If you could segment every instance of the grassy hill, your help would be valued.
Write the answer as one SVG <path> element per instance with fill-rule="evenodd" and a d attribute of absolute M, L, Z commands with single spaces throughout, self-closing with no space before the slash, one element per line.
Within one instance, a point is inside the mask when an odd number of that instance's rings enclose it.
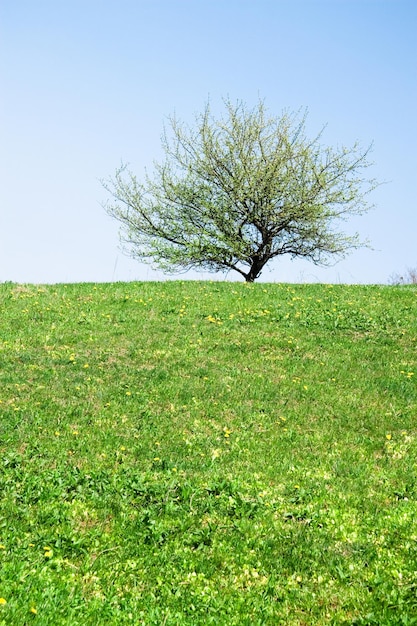
<path fill-rule="evenodd" d="M 183 625 L 240 625 L 417 624 L 417 290 L 412 287 L 241 284 L 173 281 L 164 283 L 92 284 L 46 286 L 0 284 L 0 625 Z"/>

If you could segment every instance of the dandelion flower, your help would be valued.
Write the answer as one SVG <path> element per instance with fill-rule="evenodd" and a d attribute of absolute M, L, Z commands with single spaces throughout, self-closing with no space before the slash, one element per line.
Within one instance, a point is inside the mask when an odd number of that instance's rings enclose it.
<path fill-rule="evenodd" d="M 30 612 L 36 615 L 37 613 L 37 609 L 35 607 L 31 607 Z"/>
<path fill-rule="evenodd" d="M 7 602 L 4 598 L 0 598 L 0 605 L 4 605 L 8 603 Z"/>

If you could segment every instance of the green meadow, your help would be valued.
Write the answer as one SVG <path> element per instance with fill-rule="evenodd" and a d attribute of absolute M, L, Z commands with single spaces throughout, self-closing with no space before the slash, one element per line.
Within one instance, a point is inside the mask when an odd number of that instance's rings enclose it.
<path fill-rule="evenodd" d="M 348 286 L 174 281 L 162 282 L 38 286 L 3 283 L 0 292 L 0 625 L 22 626 L 179 625 L 417 625 L 417 289 L 412 286 Z"/>

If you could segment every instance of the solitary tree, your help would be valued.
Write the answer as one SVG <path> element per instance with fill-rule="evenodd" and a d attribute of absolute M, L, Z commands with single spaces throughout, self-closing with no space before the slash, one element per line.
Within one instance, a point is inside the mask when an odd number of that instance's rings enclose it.
<path fill-rule="evenodd" d="M 317 264 L 327 265 L 331 258 L 344 256 L 349 250 L 361 246 L 358 235 L 348 236 L 334 229 L 336 221 L 368 211 L 367 195 L 376 185 L 375 181 L 364 178 L 364 170 L 369 167 L 368 155 L 371 147 L 362 151 L 357 143 L 352 147 L 335 149 L 321 145 L 321 133 L 311 140 L 306 137 L 306 113 L 285 113 L 279 118 L 269 118 L 262 100 L 254 109 L 248 109 L 241 101 L 236 104 L 226 101 L 226 116 L 220 119 L 213 119 L 208 105 L 196 119 L 195 127 L 187 126 L 174 117 L 169 118 L 170 134 L 165 130 L 162 141 L 166 159 L 161 163 L 155 163 L 152 177 L 146 174 L 142 183 L 124 165 L 116 171 L 115 177 L 102 184 L 113 197 L 105 206 L 107 212 L 121 222 L 124 228 L 124 240 L 133 256 L 169 272 L 199 268 L 211 271 L 238 271 L 249 283 L 257 279 L 268 262 L 281 255 L 306 258 Z"/>

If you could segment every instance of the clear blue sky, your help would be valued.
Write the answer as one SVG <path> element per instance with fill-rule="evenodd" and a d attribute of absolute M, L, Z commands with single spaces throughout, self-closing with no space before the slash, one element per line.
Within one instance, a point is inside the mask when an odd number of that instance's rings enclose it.
<path fill-rule="evenodd" d="M 0 281 L 39 283 L 163 279 L 163 275 L 123 255 L 119 248 L 118 224 L 107 215 L 100 205 L 107 197 L 98 179 L 110 177 L 123 159 L 139 175 L 160 156 L 160 138 L 164 119 L 173 112 L 189 123 L 209 99 L 218 110 L 225 95 L 253 106 L 261 96 L 272 114 L 278 115 L 286 108 L 308 107 L 312 135 L 327 123 L 323 141 L 331 145 L 374 142 L 372 175 L 387 182 L 372 194 L 376 209 L 346 226 L 371 240 L 375 251 L 359 250 L 332 268 L 322 269 L 306 262 L 280 258 L 262 274 L 263 281 L 372 283 L 387 282 L 391 274 L 417 265 L 417 1 L 404 0 L 1 0 L 0 5 Z M 187 275 L 192 278 L 221 277 L 194 272 Z"/>

